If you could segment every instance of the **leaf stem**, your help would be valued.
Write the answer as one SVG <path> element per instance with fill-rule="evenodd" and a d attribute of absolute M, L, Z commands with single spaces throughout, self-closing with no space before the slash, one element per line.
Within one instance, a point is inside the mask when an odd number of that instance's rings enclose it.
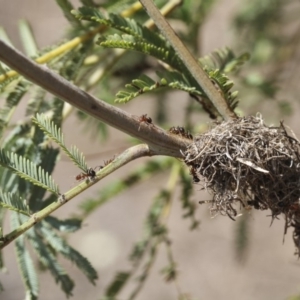
<path fill-rule="evenodd" d="M 230 109 L 226 101 L 222 96 L 217 90 L 207 75 L 203 70 L 200 65 L 196 60 L 178 37 L 172 28 L 154 4 L 152 0 L 140 0 L 148 14 L 154 21 L 156 25 L 160 30 L 165 37 L 170 43 L 192 75 L 198 83 L 204 92 L 214 105 L 224 120 L 234 119 L 237 118 L 236 114 Z"/>

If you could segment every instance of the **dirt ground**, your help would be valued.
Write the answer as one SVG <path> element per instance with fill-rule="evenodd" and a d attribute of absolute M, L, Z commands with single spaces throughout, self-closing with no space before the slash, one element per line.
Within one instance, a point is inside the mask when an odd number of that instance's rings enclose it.
<path fill-rule="evenodd" d="M 250 213 L 250 243 L 247 259 L 242 263 L 237 262 L 234 250 L 234 239 L 237 223 L 225 217 L 210 218 L 208 206 L 203 205 L 198 208 L 197 215 L 201 222 L 200 229 L 193 232 L 189 232 L 189 222 L 181 218 L 182 213 L 179 201 L 175 201 L 169 220 L 169 225 L 174 255 L 180 271 L 178 282 L 182 291 L 190 295 L 190 299 L 218 299 L 245 300 L 286 299 L 290 295 L 300 294 L 300 265 L 294 252 L 291 230 L 287 235 L 283 244 L 284 219 L 276 220 L 270 228 L 271 219 L 267 211 Z M 140 238 L 142 233 L 142 224 L 152 200 L 159 188 L 166 185 L 168 173 L 157 176 L 156 181 L 146 182 L 115 198 L 89 217 L 85 222 L 82 230 L 70 236 L 69 242 L 90 260 L 99 273 L 99 279 L 96 286 L 90 285 L 84 276 L 69 262 L 63 260 L 63 266 L 71 272 L 76 284 L 73 299 L 100 299 L 104 289 L 118 270 L 125 270 L 129 266 L 127 260 L 132 244 Z M 39 46 L 44 47 L 62 38 L 65 32 L 67 23 L 54 1 L 38 0 L 0 0 L 0 24 L 7 32 L 16 47 L 20 49 L 21 45 L 17 27 L 18 20 L 22 18 L 30 20 Z M 76 144 L 86 155 L 90 165 L 97 165 L 120 151 L 120 145 L 125 139 L 125 135 L 112 129 L 112 138 L 109 145 L 102 145 L 98 142 L 91 141 L 90 135 L 79 128 L 75 117 L 70 117 L 63 128 L 68 145 Z M 218 47 L 230 45 L 232 34 L 228 21 L 237 8 L 238 0 L 220 0 L 203 29 L 202 52 L 206 53 Z M 166 265 L 166 250 L 162 249 L 144 289 L 136 299 L 142 300 L 153 299 L 177 299 L 176 285 L 163 282 L 160 270 Z M 17 269 L 13 245 L 9 245 L 3 252 L 5 263 L 9 271 L 0 274 L 0 280 L 6 290 L 0 294 L 0 299 L 9 300 L 24 299 L 24 292 L 22 282 Z M 54 215 L 64 218 L 77 211 L 81 201 L 100 192 L 102 187 L 108 185 L 114 178 L 123 178 L 129 170 L 141 162 L 134 162 L 101 182 L 60 209 Z M 53 177 L 60 185 L 63 192 L 75 184 L 74 177 L 78 171 L 64 158 L 59 164 Z M 41 300 L 66 299 L 49 274 L 43 273 L 40 277 Z M 130 104 L 121 107 L 125 110 L 138 115 L 149 112 L 145 108 L 151 109 L 151 99 L 145 97 L 142 108 Z M 296 103 L 294 115 L 286 121 L 300 137 L 299 121 L 297 117 L 299 107 Z M 210 196 L 203 193 L 195 186 L 194 201 L 205 200 Z M 134 286 L 130 284 L 124 291 L 121 299 L 125 299 Z M 180 109 L 174 108 L 174 119 L 182 119 Z"/>

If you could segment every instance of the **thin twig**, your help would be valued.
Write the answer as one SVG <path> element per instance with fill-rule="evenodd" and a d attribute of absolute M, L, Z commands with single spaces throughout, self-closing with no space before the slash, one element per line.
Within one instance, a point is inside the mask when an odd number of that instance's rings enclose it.
<path fill-rule="evenodd" d="M 175 50 L 185 65 L 208 97 L 225 120 L 234 119 L 237 117 L 233 111 L 229 107 L 226 101 L 215 87 L 207 75 L 203 70 L 200 65 L 181 41 L 163 16 L 154 4 L 152 0 L 140 0 L 148 14 L 154 21 L 156 25 Z"/>
<path fill-rule="evenodd" d="M 38 222 L 42 220 L 49 215 L 69 201 L 102 179 L 128 163 L 138 158 L 151 155 L 151 152 L 149 148 L 146 144 L 141 144 L 132 147 L 126 150 L 121 154 L 113 160 L 113 161 L 98 172 L 93 180 L 87 180 L 78 185 L 59 197 L 58 201 L 54 202 L 42 210 L 34 214 L 28 221 L 23 224 L 18 228 L 10 233 L 0 238 L 0 249 L 2 249 L 22 234 L 32 227 Z"/>

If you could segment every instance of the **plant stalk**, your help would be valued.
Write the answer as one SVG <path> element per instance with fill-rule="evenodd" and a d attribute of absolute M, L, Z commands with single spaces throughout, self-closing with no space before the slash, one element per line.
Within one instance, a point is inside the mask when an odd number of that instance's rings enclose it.
<path fill-rule="evenodd" d="M 140 0 L 148 14 L 154 21 L 156 25 L 160 30 L 164 36 L 170 43 L 192 75 L 195 79 L 216 108 L 224 120 L 228 120 L 237 118 L 236 114 L 230 109 L 226 101 L 215 87 L 207 75 L 196 60 L 178 37 L 172 28 L 154 4 L 152 0 Z"/>

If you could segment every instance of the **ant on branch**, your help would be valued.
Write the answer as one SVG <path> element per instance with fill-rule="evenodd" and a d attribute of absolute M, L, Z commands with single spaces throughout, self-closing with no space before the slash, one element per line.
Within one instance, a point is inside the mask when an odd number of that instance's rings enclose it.
<path fill-rule="evenodd" d="M 151 118 L 146 115 L 148 114 L 144 114 L 138 118 L 138 120 L 140 124 L 144 123 L 148 125 L 153 125 L 152 120 Z M 140 129 L 140 125 L 139 127 L 138 131 Z"/>
<path fill-rule="evenodd" d="M 169 130 L 170 133 L 174 134 L 179 135 L 188 139 L 191 139 L 192 141 L 193 137 L 192 134 L 188 131 L 187 131 L 182 127 L 179 126 L 175 127 L 171 127 Z"/>
<path fill-rule="evenodd" d="M 104 159 L 104 167 L 111 163 L 113 160 L 114 162 L 115 157 L 114 155 L 114 157 L 110 159 L 105 161 Z"/>
<path fill-rule="evenodd" d="M 85 179 L 90 179 L 88 180 L 93 181 L 96 175 L 96 171 L 95 173 L 96 168 L 99 168 L 99 170 L 103 168 L 102 166 L 99 166 L 94 168 L 89 168 L 85 171 L 87 172 L 83 172 L 77 175 L 75 178 L 77 181 L 81 181 Z"/>

